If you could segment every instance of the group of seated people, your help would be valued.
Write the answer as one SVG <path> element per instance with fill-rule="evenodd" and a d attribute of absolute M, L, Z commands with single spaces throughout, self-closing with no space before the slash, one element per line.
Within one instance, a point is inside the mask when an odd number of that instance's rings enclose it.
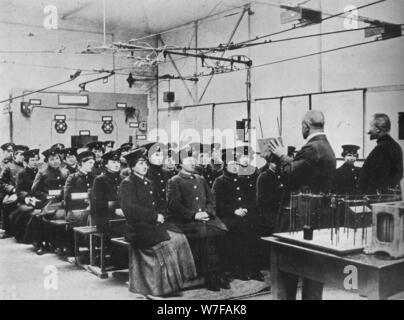
<path fill-rule="evenodd" d="M 3 144 L 4 158 L 1 163 L 0 190 L 4 237 L 14 236 L 18 241 L 33 244 L 38 255 L 61 247 L 60 242 L 66 243 L 67 255 L 72 254 L 73 227 L 93 225 L 109 239 L 123 236 L 131 244 L 132 258 L 129 262 L 132 275 L 136 280 L 130 284 L 130 290 L 137 293 L 164 296 L 179 292 L 186 282 L 198 277 L 204 279 L 207 289 L 215 291 L 230 288 L 230 278 L 265 280 L 259 269 L 268 262 L 261 258 L 267 249 L 261 238 L 279 230 L 279 219 L 281 204 L 285 189 L 278 160 L 274 154 L 262 155 L 268 163 L 260 169 L 252 165 L 254 150 L 249 146 L 221 149 L 219 144 L 206 145 L 199 143 L 190 144 L 179 151 L 171 144 L 151 143 L 134 148 L 132 143 L 125 143 L 115 150 L 113 141 L 89 143 L 86 147 L 70 148 L 57 144 L 42 152 L 44 163 L 40 163 L 40 150 L 10 143 Z M 53 228 L 49 222 L 55 219 L 63 219 L 69 222 L 68 234 L 60 235 L 60 229 Z M 357 147 L 347 146 L 342 155 L 357 158 Z M 115 219 L 125 219 L 125 224 L 110 223 Z M 289 148 L 289 156 L 293 158 L 295 148 Z M 352 159 L 348 159 L 349 164 L 353 165 Z"/>

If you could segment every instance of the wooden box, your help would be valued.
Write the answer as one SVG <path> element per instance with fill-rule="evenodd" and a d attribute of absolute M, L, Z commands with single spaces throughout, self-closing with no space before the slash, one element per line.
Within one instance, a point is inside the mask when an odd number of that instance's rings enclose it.
<path fill-rule="evenodd" d="M 387 254 L 392 258 L 404 257 L 404 204 L 403 200 L 398 202 L 380 203 L 372 204 L 372 219 L 373 225 L 371 242 L 369 246 L 365 249 L 365 253 L 373 254 L 376 253 L 383 253 Z"/>

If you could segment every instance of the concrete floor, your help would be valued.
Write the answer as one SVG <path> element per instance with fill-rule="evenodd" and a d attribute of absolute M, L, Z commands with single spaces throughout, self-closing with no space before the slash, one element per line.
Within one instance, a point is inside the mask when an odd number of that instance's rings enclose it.
<path fill-rule="evenodd" d="M 145 299 L 145 297 L 129 292 L 124 281 L 118 280 L 113 277 L 105 280 L 99 279 L 93 275 L 67 262 L 60 259 L 55 254 L 47 254 L 39 256 L 34 253 L 31 246 L 16 243 L 14 239 L 0 240 L 0 300 L 21 299 L 69 300 L 73 299 L 110 300 L 120 299 L 124 300 Z M 256 292 L 265 287 L 265 283 L 254 281 L 243 282 L 235 280 L 231 283 L 232 290 L 222 290 L 218 293 L 213 293 L 202 288 L 185 291 L 179 299 L 206 299 L 213 300 L 233 298 L 238 296 L 242 293 L 249 293 Z M 364 299 L 357 295 L 327 287 L 324 291 L 324 299 L 349 300 L 355 300 Z M 245 298 L 247 300 L 266 300 L 271 299 L 271 293 Z M 397 299 L 404 299 L 404 293 L 393 298 Z M 54 272 L 56 269 L 57 277 L 53 277 L 49 272 Z M 46 288 L 46 283 L 51 286 Z M 56 290 L 53 286 L 57 286 Z"/>

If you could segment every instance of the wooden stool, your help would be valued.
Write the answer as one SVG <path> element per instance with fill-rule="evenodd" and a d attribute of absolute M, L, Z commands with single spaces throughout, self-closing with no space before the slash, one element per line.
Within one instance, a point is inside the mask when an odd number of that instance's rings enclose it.
<path fill-rule="evenodd" d="M 79 252 L 78 237 L 79 235 L 84 236 L 89 236 L 90 244 L 89 243 L 90 255 L 90 265 L 86 267 L 88 270 L 102 279 L 108 278 L 108 274 L 105 270 L 105 234 L 97 230 L 96 226 L 85 226 L 83 227 L 77 227 L 73 228 L 74 234 L 74 239 L 75 261 L 76 265 L 82 266 L 79 262 Z M 95 261 L 93 237 L 100 238 L 100 266 L 98 269 L 95 265 Z"/>

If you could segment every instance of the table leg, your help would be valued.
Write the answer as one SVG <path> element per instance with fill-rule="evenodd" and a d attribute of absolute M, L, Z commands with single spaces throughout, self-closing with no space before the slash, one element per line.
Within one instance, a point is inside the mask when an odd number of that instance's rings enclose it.
<path fill-rule="evenodd" d="M 89 241 L 90 257 L 90 265 L 94 266 L 94 250 L 93 235 L 90 234 L 89 237 Z"/>
<path fill-rule="evenodd" d="M 77 232 L 74 232 L 74 247 L 75 261 L 76 265 L 79 265 L 79 256 L 78 239 Z"/>
<path fill-rule="evenodd" d="M 278 265 L 278 254 L 275 246 L 271 245 L 271 275 L 270 273 L 271 280 L 271 285 L 272 299 L 277 300 L 286 300 L 287 297 L 286 292 L 286 284 L 285 279 L 281 271 L 279 270 Z"/>
<path fill-rule="evenodd" d="M 104 250 L 104 237 L 105 236 L 101 235 L 100 242 L 101 242 L 100 247 L 101 245 L 100 252 L 100 256 L 101 254 L 100 260 L 100 264 L 101 272 L 102 274 L 106 271 L 104 271 L 105 267 L 104 258 L 105 253 Z"/>

